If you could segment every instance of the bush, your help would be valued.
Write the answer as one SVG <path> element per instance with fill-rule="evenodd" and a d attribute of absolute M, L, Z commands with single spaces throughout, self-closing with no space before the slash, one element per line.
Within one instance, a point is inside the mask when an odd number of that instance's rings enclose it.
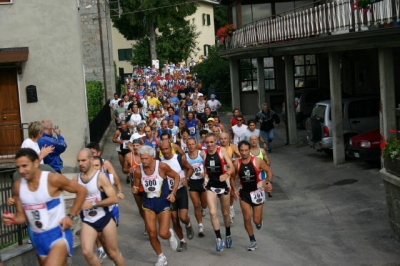
<path fill-rule="evenodd" d="M 102 108 L 103 106 L 104 93 L 103 89 L 102 82 L 98 81 L 87 81 L 86 84 L 87 103 L 88 109 L 88 113 L 89 123 L 93 120 Z"/>

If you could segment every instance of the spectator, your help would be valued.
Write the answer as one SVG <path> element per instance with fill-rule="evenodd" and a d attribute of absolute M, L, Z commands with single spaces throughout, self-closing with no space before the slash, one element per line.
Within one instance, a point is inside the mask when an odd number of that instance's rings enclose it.
<path fill-rule="evenodd" d="M 261 136 L 268 146 L 267 151 L 270 152 L 272 151 L 271 147 L 271 143 L 274 138 L 274 121 L 278 126 L 280 122 L 280 119 L 278 115 L 272 110 L 270 110 L 268 104 L 264 103 L 262 106 L 262 110 L 258 113 L 256 115 L 254 119 L 260 123 L 260 132 Z"/>
<path fill-rule="evenodd" d="M 44 147 L 54 146 L 53 152 L 48 154 L 43 160 L 45 164 L 47 164 L 53 168 L 57 172 L 61 174 L 61 170 L 63 167 L 63 162 L 60 156 L 66 149 L 67 145 L 65 141 L 63 136 L 61 135 L 61 131 L 58 126 L 54 127 L 52 122 L 49 118 L 42 121 L 43 127 L 43 133 L 42 137 L 38 140 L 39 148 L 41 149 Z M 57 136 L 55 137 L 53 136 L 53 132 Z"/>
<path fill-rule="evenodd" d="M 34 121 L 34 122 L 29 123 L 28 130 L 28 134 L 29 138 L 25 139 L 22 144 L 20 148 L 30 148 L 32 149 L 38 154 L 40 163 L 43 164 L 43 159 L 54 150 L 55 146 L 45 146 L 40 149 L 39 146 L 38 141 L 42 136 L 44 128 L 42 123 L 38 121 Z"/>

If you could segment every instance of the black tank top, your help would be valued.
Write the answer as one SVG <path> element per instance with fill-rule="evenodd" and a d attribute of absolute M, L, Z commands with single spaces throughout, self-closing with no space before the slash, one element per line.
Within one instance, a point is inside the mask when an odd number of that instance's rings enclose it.
<path fill-rule="evenodd" d="M 249 163 L 245 164 L 241 163 L 239 170 L 239 176 L 242 187 L 243 190 L 249 192 L 257 190 L 257 172 L 251 160 Z"/>
<path fill-rule="evenodd" d="M 217 149 L 217 150 L 214 154 L 210 155 L 209 153 L 206 153 L 205 165 L 207 174 L 208 174 L 209 180 L 208 185 L 218 188 L 221 188 L 226 186 L 226 182 L 220 182 L 219 179 L 221 174 L 225 173 L 224 168 L 224 163 L 220 161 L 222 160 L 219 155 L 219 149 Z"/>
<path fill-rule="evenodd" d="M 131 130 L 127 129 L 124 131 L 123 131 L 120 129 L 119 128 L 120 134 L 120 138 L 121 140 L 125 140 L 129 141 L 131 136 L 130 131 Z M 121 150 L 125 149 L 123 150 L 128 150 L 127 145 L 125 145 L 126 148 L 124 149 L 123 147 L 125 146 L 122 144 L 120 144 L 120 148 Z"/>

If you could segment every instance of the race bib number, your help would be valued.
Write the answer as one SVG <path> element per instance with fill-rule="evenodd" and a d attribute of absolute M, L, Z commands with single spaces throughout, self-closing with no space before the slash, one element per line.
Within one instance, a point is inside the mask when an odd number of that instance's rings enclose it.
<path fill-rule="evenodd" d="M 192 166 L 194 170 L 193 174 L 191 178 L 191 179 L 196 180 L 203 179 L 204 167 L 204 165 L 200 163 L 195 163 L 197 164 L 192 164 Z"/>
<path fill-rule="evenodd" d="M 154 111 L 155 109 L 155 105 L 154 104 L 150 104 L 149 107 L 150 110 Z"/>
<path fill-rule="evenodd" d="M 174 179 L 173 179 L 169 177 L 167 177 L 168 181 L 169 189 L 170 190 L 172 191 L 174 184 Z"/>
<path fill-rule="evenodd" d="M 188 106 L 188 111 L 193 111 L 193 106 Z"/>
<path fill-rule="evenodd" d="M 251 199 L 254 204 L 262 204 L 265 200 L 265 193 L 264 189 L 260 188 L 262 189 L 260 189 L 250 192 Z"/>
<path fill-rule="evenodd" d="M 199 113 L 204 113 L 204 109 L 202 108 L 200 109 L 199 107 L 198 112 Z"/>
<path fill-rule="evenodd" d="M 214 107 L 209 108 L 212 110 L 210 111 L 216 111 L 218 110 Z"/>
<path fill-rule="evenodd" d="M 181 98 L 185 98 L 185 93 L 180 93 L 181 97 Z"/>
<path fill-rule="evenodd" d="M 220 188 L 210 187 L 211 191 L 215 192 L 217 194 L 224 194 L 225 192 L 225 188 Z"/>
<path fill-rule="evenodd" d="M 152 175 L 154 176 L 147 176 L 142 178 L 142 185 L 146 193 L 158 192 L 160 190 L 160 186 L 157 175 Z"/>
<path fill-rule="evenodd" d="M 43 230 L 47 228 L 48 224 L 48 220 L 49 220 L 47 208 L 45 203 L 41 203 L 43 204 L 36 204 L 24 205 L 23 208 L 25 212 L 31 226 L 35 229 L 39 229 Z"/>
<path fill-rule="evenodd" d="M 194 135 L 196 132 L 196 128 L 194 127 L 190 127 L 188 128 L 190 135 Z"/>
<path fill-rule="evenodd" d="M 119 116 L 119 120 L 124 120 L 125 118 L 125 113 L 120 113 Z"/>
<path fill-rule="evenodd" d="M 128 149 L 128 146 L 129 140 L 124 140 L 122 146 L 123 149 Z"/>
<path fill-rule="evenodd" d="M 98 212 L 97 207 L 91 209 L 83 210 L 83 214 L 85 218 L 90 221 L 94 217 L 98 215 Z M 91 202 L 95 201 L 96 202 L 100 200 L 95 196 L 93 197 L 88 197 L 84 200 L 86 201 L 90 201 Z"/>

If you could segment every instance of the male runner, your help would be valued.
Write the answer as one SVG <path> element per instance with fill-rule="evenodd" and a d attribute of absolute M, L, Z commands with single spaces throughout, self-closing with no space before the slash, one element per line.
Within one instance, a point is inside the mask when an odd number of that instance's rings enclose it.
<path fill-rule="evenodd" d="M 240 157 L 240 154 L 238 148 L 235 144 L 231 143 L 229 137 L 228 133 L 224 133 L 226 132 L 220 134 L 220 146 L 225 148 L 226 152 L 227 152 L 229 157 L 234 161 L 234 158 L 236 158 Z M 234 196 L 231 192 L 230 201 L 230 215 L 231 223 L 233 223 L 233 220 L 235 216 L 234 202 L 235 200 Z M 232 176 L 232 178 L 235 178 L 235 176 Z"/>
<path fill-rule="evenodd" d="M 246 141 L 241 141 L 239 144 L 239 149 L 241 157 L 234 163 L 234 166 L 240 179 L 240 187 L 239 191 L 236 191 L 236 197 L 240 197 L 240 205 L 243 213 L 244 225 L 250 239 L 250 244 L 247 248 L 248 251 L 253 251 L 257 249 L 257 243 L 255 238 L 251 221 L 251 212 L 253 212 L 253 221 L 259 231 L 263 225 L 262 215 L 263 209 L 263 204 L 265 200 L 265 190 L 270 193 L 272 190 L 272 172 L 268 165 L 262 160 L 250 154 L 250 143 Z M 261 171 L 265 171 L 268 176 L 268 180 L 262 179 Z"/>
<path fill-rule="evenodd" d="M 193 173 L 193 169 L 186 159 L 186 157 L 179 154 L 172 154 L 171 144 L 164 142 L 160 143 L 160 148 L 163 155 L 162 160 L 165 163 L 170 166 L 172 170 L 179 174 L 180 178 L 175 202 L 171 204 L 171 216 L 174 230 L 180 240 L 179 246 L 177 251 L 183 251 L 187 249 L 187 244 L 184 238 L 182 228 L 180 224 L 180 221 L 185 224 L 188 239 L 192 239 L 194 236 L 194 234 L 188 213 L 188 198 L 187 185 L 188 179 Z M 168 181 L 170 190 L 172 190 L 174 184 L 174 180 L 168 176 Z"/>
<path fill-rule="evenodd" d="M 158 233 L 159 236 L 164 239 L 168 239 L 172 250 L 176 251 L 178 247 L 178 242 L 174 234 L 174 232 L 170 227 L 171 212 L 169 211 L 171 203 L 175 201 L 177 189 L 179 184 L 180 176 L 166 164 L 154 159 L 154 149 L 148 146 L 142 146 L 139 150 L 139 155 L 142 163 L 135 169 L 134 176 L 134 185 L 131 191 L 135 194 L 139 193 L 139 186 L 142 185 L 144 189 L 143 204 L 145 225 L 149 236 L 150 242 L 158 257 L 158 262 L 154 265 L 159 266 L 167 265 L 167 258 L 163 253 L 157 235 L 157 221 L 159 222 Z M 174 179 L 174 185 L 171 193 L 168 185 L 167 176 L 168 176 Z"/>
<path fill-rule="evenodd" d="M 194 171 L 190 177 L 188 183 L 189 188 L 189 192 L 194 208 L 194 212 L 199 228 L 198 237 L 205 237 L 204 231 L 204 227 L 201 218 L 205 216 L 205 211 L 207 207 L 207 199 L 206 192 L 203 186 L 205 173 L 204 168 L 205 153 L 201 150 L 198 150 L 196 141 L 193 137 L 187 140 L 188 153 L 186 154 L 186 158 L 188 162 L 192 167 Z"/>
<path fill-rule="evenodd" d="M 71 256 L 73 251 L 73 237 L 70 229 L 79 210 L 85 199 L 87 190 L 82 186 L 60 174 L 39 170 L 40 161 L 37 153 L 33 150 L 29 148 L 24 148 L 19 150 L 15 156 L 15 163 L 18 171 L 23 177 L 14 182 L 13 186 L 13 190 L 16 214 L 5 212 L 3 215 L 3 224 L 7 226 L 15 224 L 20 225 L 28 222 L 33 233 L 31 237 L 34 244 L 40 265 L 66 265 L 66 260 L 67 256 Z M 67 215 L 65 213 L 65 205 L 63 195 L 63 190 L 77 194 L 73 205 Z"/>
<path fill-rule="evenodd" d="M 118 249 L 116 222 L 113 218 L 112 213 L 108 207 L 119 202 L 114 189 L 111 184 L 110 180 L 101 172 L 93 168 L 93 155 L 89 148 L 83 148 L 78 154 L 77 159 L 80 169 L 80 173 L 73 178 L 80 184 L 87 188 L 88 194 L 85 201 L 81 207 L 81 213 L 82 225 L 80 237 L 82 249 L 82 253 L 89 265 L 100 266 L 100 261 L 98 257 L 94 255 L 93 250 L 98 233 L 101 233 L 103 244 L 108 255 L 113 261 L 115 265 L 120 266 L 125 265 L 124 259 Z"/>
<path fill-rule="evenodd" d="M 208 134 L 206 138 L 206 144 L 207 146 L 205 163 L 206 173 L 204 185 L 207 191 L 207 201 L 209 208 L 211 221 L 216 235 L 216 251 L 223 251 L 223 247 L 231 248 L 233 244 L 232 241 L 230 229 L 230 218 L 229 214 L 230 192 L 235 193 L 236 190 L 235 185 L 235 179 L 233 178 L 234 170 L 231 159 L 224 148 L 216 145 L 216 137 L 212 134 Z M 219 198 L 226 231 L 226 235 L 225 244 L 222 239 L 220 231 L 220 226 L 217 214 L 217 199 Z"/>

